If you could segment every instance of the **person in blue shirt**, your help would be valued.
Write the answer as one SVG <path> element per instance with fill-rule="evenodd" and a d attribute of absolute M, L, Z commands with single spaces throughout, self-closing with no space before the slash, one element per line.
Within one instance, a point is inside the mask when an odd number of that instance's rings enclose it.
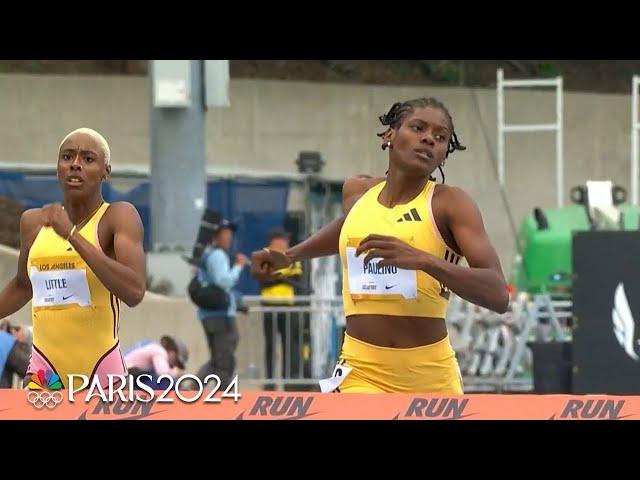
<path fill-rule="evenodd" d="M 3 320 L 0 324 L 0 388 L 12 388 L 14 375 L 21 379 L 25 377 L 30 358 L 32 339 L 32 332 L 30 327 L 24 326 L 11 326 L 7 320 Z"/>
<path fill-rule="evenodd" d="M 211 358 L 198 370 L 197 375 L 203 382 L 208 374 L 216 374 L 221 380 L 221 389 L 225 389 L 233 377 L 236 365 L 235 354 L 239 338 L 236 322 L 237 300 L 233 289 L 237 283 L 243 268 L 247 265 L 248 259 L 242 252 L 235 255 L 233 267 L 231 264 L 229 251 L 232 244 L 235 226 L 226 220 L 222 219 L 212 227 L 213 234 L 211 244 L 203 252 L 198 273 L 198 280 L 203 283 L 212 283 L 225 290 L 229 298 L 229 307 L 225 310 L 214 310 L 198 309 L 198 317 L 202 324 L 204 329 Z"/>

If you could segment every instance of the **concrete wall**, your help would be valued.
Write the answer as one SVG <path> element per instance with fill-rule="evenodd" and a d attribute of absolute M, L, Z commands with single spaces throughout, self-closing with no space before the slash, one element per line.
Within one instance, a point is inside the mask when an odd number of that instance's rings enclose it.
<path fill-rule="evenodd" d="M 496 165 L 496 99 L 494 90 L 472 89 L 374 86 L 235 79 L 231 81 L 231 108 L 209 110 L 206 121 L 208 165 L 260 170 L 295 171 L 294 161 L 300 149 L 320 150 L 327 162 L 324 173 L 331 177 L 340 178 L 359 172 L 382 175 L 386 168 L 386 158 L 374 133 L 382 131 L 377 119 L 394 101 L 428 95 L 436 96 L 448 106 L 461 140 L 469 149 L 451 156 L 446 166 L 447 182 L 464 188 L 475 198 L 483 214 L 488 231 L 501 256 L 505 270 L 509 269 L 515 250 L 515 244 L 497 182 Z M 70 130 L 80 125 L 90 126 L 102 132 L 111 143 L 114 171 L 129 166 L 149 168 L 149 82 L 144 78 L 0 75 L 0 163 L 49 164 L 53 162 L 59 141 Z M 630 97 L 623 95 L 597 95 L 566 92 L 564 113 L 565 199 L 570 188 L 589 179 L 610 179 L 624 187 L 629 188 L 630 114 Z M 507 197 L 518 229 L 521 220 L 534 206 L 551 207 L 555 205 L 555 139 L 552 133 L 509 134 L 506 144 Z M 509 91 L 506 101 L 508 122 L 554 122 L 554 93 Z"/>
<path fill-rule="evenodd" d="M 139 78 L 111 76 L 107 77 L 91 76 L 82 77 L 23 75 L 0 75 L 0 162 L 55 164 L 59 143 L 68 132 L 83 125 L 94 128 L 104 134 L 110 144 L 114 166 L 121 163 L 149 165 L 149 130 L 150 123 L 148 107 L 150 97 L 147 80 Z"/>

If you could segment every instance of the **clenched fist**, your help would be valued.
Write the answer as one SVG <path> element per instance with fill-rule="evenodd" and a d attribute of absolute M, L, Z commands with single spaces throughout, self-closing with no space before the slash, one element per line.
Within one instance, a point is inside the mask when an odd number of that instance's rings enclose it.
<path fill-rule="evenodd" d="M 254 251 L 251 256 L 251 274 L 253 278 L 259 281 L 269 280 L 277 277 L 276 271 L 289 266 L 293 263 L 293 259 L 287 256 L 285 253 L 267 249 L 261 249 L 263 250 Z"/>
<path fill-rule="evenodd" d="M 67 239 L 73 227 L 73 225 L 67 213 L 63 208 L 61 204 L 55 203 L 57 204 L 49 204 L 42 207 L 42 211 L 43 225 L 47 227 L 52 227 L 55 232 L 62 238 Z"/>

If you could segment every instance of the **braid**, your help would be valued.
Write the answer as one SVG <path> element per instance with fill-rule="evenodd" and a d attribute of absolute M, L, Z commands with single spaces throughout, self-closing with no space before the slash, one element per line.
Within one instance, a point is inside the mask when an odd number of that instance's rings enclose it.
<path fill-rule="evenodd" d="M 392 106 L 388 112 L 384 115 L 379 116 L 379 119 L 383 126 L 388 126 L 387 130 L 383 132 L 376 135 L 382 138 L 386 132 L 391 128 L 396 129 L 400 126 L 402 120 L 406 115 L 412 111 L 414 107 L 408 102 L 401 103 L 396 101 Z"/>
<path fill-rule="evenodd" d="M 398 129 L 406 116 L 416 108 L 432 107 L 441 110 L 446 116 L 450 125 L 452 133 L 448 146 L 447 155 L 457 150 L 466 150 L 466 147 L 461 144 L 455 132 L 452 118 L 448 110 L 443 103 L 432 97 L 394 103 L 386 114 L 378 117 L 382 125 L 389 127 L 383 132 L 376 135 L 382 137 L 391 129 Z M 386 149 L 386 145 L 382 144 L 382 150 Z"/>

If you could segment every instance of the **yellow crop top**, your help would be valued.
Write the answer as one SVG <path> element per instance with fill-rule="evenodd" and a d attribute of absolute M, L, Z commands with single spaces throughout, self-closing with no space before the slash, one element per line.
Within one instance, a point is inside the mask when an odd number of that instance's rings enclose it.
<path fill-rule="evenodd" d="M 457 264 L 461 257 L 445 244 L 436 225 L 431 208 L 431 201 L 436 182 L 428 181 L 423 190 L 410 202 L 389 208 L 379 204 L 378 197 L 387 182 L 383 181 L 366 192 L 355 204 L 347 215 L 340 234 L 339 245 L 343 276 L 343 300 L 345 315 L 369 314 L 445 318 L 450 291 L 437 280 L 423 271 L 404 270 L 393 267 L 378 268 L 374 262 L 364 265 L 363 261 L 365 254 L 355 259 L 355 251 L 360 242 L 371 233 L 395 237 L 414 247 L 451 262 Z"/>

